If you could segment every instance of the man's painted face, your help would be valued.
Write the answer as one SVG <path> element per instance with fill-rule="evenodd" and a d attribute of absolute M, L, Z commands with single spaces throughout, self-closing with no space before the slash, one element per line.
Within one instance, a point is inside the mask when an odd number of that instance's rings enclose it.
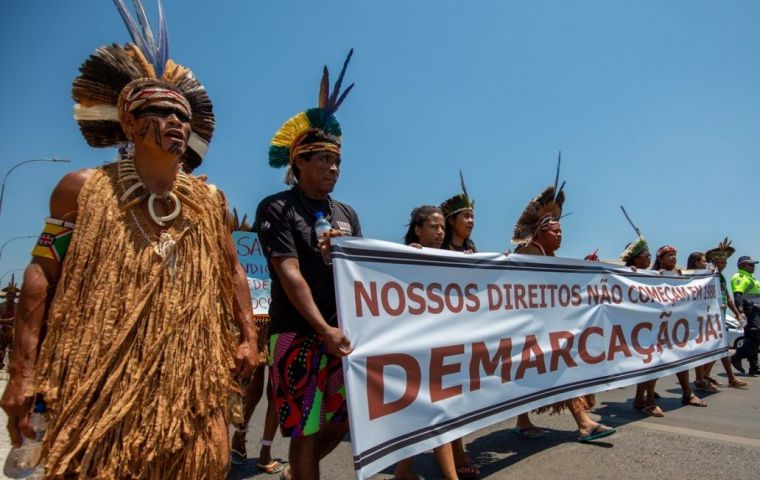
<path fill-rule="evenodd" d="M 465 239 L 470 239 L 472 231 L 474 227 L 474 211 L 471 209 L 465 209 L 455 214 L 449 219 L 454 233 L 459 237 Z"/>
<path fill-rule="evenodd" d="M 421 245 L 425 247 L 434 248 L 440 248 L 443 242 L 445 229 L 444 216 L 440 213 L 436 212 L 429 215 L 422 225 L 414 228 L 415 233 L 417 236 Z"/>
<path fill-rule="evenodd" d="M 148 102 L 136 109 L 131 114 L 134 121 L 130 129 L 131 136 L 134 143 L 141 143 L 146 149 L 156 149 L 179 156 L 185 153 L 191 130 L 190 125 L 191 113 L 179 102 L 169 99 L 161 99 Z"/>

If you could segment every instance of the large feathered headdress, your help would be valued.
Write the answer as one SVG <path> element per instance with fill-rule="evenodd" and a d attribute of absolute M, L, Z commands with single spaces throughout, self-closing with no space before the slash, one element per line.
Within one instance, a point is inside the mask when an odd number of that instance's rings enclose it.
<path fill-rule="evenodd" d="M 620 258 L 626 263 L 649 249 L 648 244 L 642 235 L 638 227 L 633 223 L 622 204 L 620 207 L 625 217 L 636 233 L 638 237 L 637 239 L 627 244 L 625 250 L 621 253 Z"/>
<path fill-rule="evenodd" d="M 119 116 L 130 107 L 150 99 L 170 98 L 182 103 L 191 113 L 191 133 L 183 159 L 186 170 L 191 171 L 201 163 L 213 134 L 215 123 L 212 105 L 203 85 L 195 78 L 189 69 L 174 62 L 169 58 L 168 35 L 162 1 L 158 0 L 159 33 L 156 39 L 141 0 L 133 0 L 139 26 L 128 11 L 123 0 L 113 0 L 132 37 L 132 43 L 122 46 L 115 44 L 100 47 L 80 66 L 80 74 L 73 82 L 72 96 L 75 101 L 74 115 L 82 133 L 89 145 L 95 147 L 109 147 L 127 143 L 128 139 L 121 127 Z"/>
<path fill-rule="evenodd" d="M 558 158 L 555 180 L 554 184 L 548 187 L 538 196 L 529 202 L 520 216 L 514 228 L 512 242 L 519 245 L 526 244 L 533 240 L 535 235 L 538 230 L 554 223 L 558 222 L 562 215 L 562 209 L 565 198 L 563 189 L 565 184 L 564 180 L 559 186 L 559 177 L 561 162 L 561 151 Z"/>
<path fill-rule="evenodd" d="M 708 250 L 705 254 L 707 261 L 712 262 L 717 259 L 721 259 L 726 260 L 735 253 L 735 249 L 731 245 L 732 241 L 725 237 L 724 240 L 719 243 L 718 247 Z"/>
<path fill-rule="evenodd" d="M 459 172 L 462 192 L 444 201 L 440 206 L 445 218 L 447 218 L 463 210 L 470 209 L 474 209 L 474 200 L 469 195 L 467 191 L 461 169 Z"/>
<path fill-rule="evenodd" d="M 340 151 L 342 131 L 339 124 L 334 115 L 354 85 L 353 83 L 341 93 L 341 88 L 345 73 L 353 53 L 351 48 L 346 58 L 339 76 L 331 93 L 329 86 L 329 71 L 325 65 L 319 91 L 318 107 L 301 112 L 287 120 L 274 135 L 269 148 L 269 165 L 275 168 L 289 167 L 285 182 L 292 185 L 295 181 L 291 167 L 296 156 L 305 153 L 324 151 L 331 151 L 339 155 Z"/>

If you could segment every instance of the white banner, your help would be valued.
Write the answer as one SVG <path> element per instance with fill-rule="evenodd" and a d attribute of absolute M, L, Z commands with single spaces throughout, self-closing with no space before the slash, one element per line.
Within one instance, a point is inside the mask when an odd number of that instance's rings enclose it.
<path fill-rule="evenodd" d="M 268 315 L 269 305 L 271 300 L 270 285 L 270 276 L 268 266 L 262 251 L 261 247 L 257 234 L 252 232 L 234 231 L 232 233 L 236 248 L 239 261 L 245 270 L 248 281 L 252 302 L 253 310 L 255 315 Z"/>
<path fill-rule="evenodd" d="M 525 255 L 465 254 L 355 238 L 333 239 L 333 255 L 339 322 L 355 349 L 343 362 L 346 383 L 356 478 L 366 478 L 395 462 L 535 408 L 577 396 L 612 389 L 671 374 L 725 356 L 727 349 L 720 311 L 718 278 L 706 270 L 683 276 L 667 276 L 604 263 Z"/>

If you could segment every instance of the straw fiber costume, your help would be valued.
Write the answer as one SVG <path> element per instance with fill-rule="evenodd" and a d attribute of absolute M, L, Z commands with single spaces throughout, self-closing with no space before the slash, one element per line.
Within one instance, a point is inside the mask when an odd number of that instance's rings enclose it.
<path fill-rule="evenodd" d="M 159 0 L 160 33 L 156 41 L 139 0 L 134 3 L 141 26 L 137 26 L 121 0 L 115 0 L 135 44 L 102 46 L 84 62 L 73 86 L 75 117 L 87 142 L 94 147 L 120 146 L 117 161 L 91 171 L 78 194 L 74 222 L 49 218 L 33 256 L 62 263 L 36 367 L 34 392 L 44 398 L 49 416 L 42 454 L 47 478 L 106 478 L 225 479 L 229 459 L 227 429 L 238 389 L 232 373 L 242 346 L 254 350 L 251 319 L 240 312 L 246 298 L 237 296 L 239 282 L 234 247 L 230 254 L 230 218 L 222 192 L 185 172 L 200 164 L 215 126 L 212 106 L 204 89 L 188 69 L 169 60 L 163 8 Z M 123 129 L 125 113 L 148 122 L 175 121 L 190 129 L 185 149 L 167 150 L 181 164 L 168 193 L 151 193 L 135 165 L 135 147 Z M 152 123 L 157 143 L 163 142 L 158 123 Z"/>
<path fill-rule="evenodd" d="M 554 256 L 554 252 L 547 252 L 544 247 L 534 240 L 539 231 L 547 230 L 558 225 L 562 216 L 562 209 L 565 198 L 563 189 L 564 182 L 558 186 L 559 180 L 559 161 L 554 185 L 549 186 L 538 196 L 529 202 L 516 223 L 513 233 L 512 243 L 518 245 L 514 253 L 534 255 Z M 595 404 L 595 396 L 591 394 L 537 408 L 534 413 L 544 413 L 557 414 L 566 409 L 572 410 L 589 411 Z"/>

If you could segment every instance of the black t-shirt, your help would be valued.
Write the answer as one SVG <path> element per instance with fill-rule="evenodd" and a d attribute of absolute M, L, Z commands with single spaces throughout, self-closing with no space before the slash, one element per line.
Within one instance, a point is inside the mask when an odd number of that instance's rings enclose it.
<path fill-rule="evenodd" d="M 332 267 L 324 263 L 314 231 L 315 215 L 318 210 L 328 216 L 329 202 L 309 199 L 295 187 L 270 196 L 261 201 L 256 212 L 255 225 L 271 275 L 270 333 L 296 332 L 305 334 L 314 332 L 309 323 L 290 302 L 271 262 L 272 257 L 298 257 L 300 271 L 309 286 L 316 305 L 329 325 L 337 327 L 335 291 Z M 332 200 L 334 211 L 333 217 L 330 221 L 333 228 L 341 231 L 348 236 L 361 236 L 361 228 L 357 214 L 349 205 Z"/>

